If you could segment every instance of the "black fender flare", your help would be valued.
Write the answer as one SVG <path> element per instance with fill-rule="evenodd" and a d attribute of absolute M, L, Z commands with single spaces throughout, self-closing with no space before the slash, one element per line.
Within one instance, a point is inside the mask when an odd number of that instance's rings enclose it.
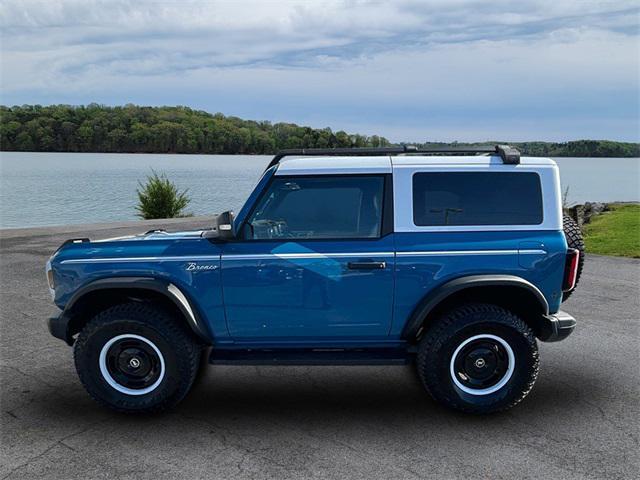
<path fill-rule="evenodd" d="M 169 281 L 151 277 L 111 277 L 97 280 L 91 282 L 78 289 L 72 296 L 65 306 L 61 316 L 69 318 L 72 316 L 73 309 L 79 300 L 89 293 L 100 290 L 123 289 L 149 290 L 161 294 L 171 301 L 180 311 L 186 319 L 189 326 L 195 335 L 205 342 L 212 343 L 212 337 L 205 323 L 197 309 L 181 289 Z"/>
<path fill-rule="evenodd" d="M 541 308 L 541 315 L 549 315 L 549 305 L 544 295 L 535 285 L 521 277 L 510 275 L 488 274 L 490 275 L 472 275 L 461 277 L 448 281 L 427 293 L 414 309 L 407 322 L 403 330 L 402 335 L 402 339 L 411 339 L 415 338 L 423 324 L 424 320 L 434 308 L 451 295 L 457 292 L 467 289 L 476 287 L 497 286 L 508 286 L 521 288 L 530 292 L 539 301 Z"/>

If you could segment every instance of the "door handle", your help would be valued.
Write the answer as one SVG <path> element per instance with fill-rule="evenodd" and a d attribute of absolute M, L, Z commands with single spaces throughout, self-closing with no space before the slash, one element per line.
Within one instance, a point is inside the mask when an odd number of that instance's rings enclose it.
<path fill-rule="evenodd" d="M 352 270 L 357 270 L 378 269 L 382 269 L 386 268 L 386 261 L 364 261 L 362 262 L 348 262 L 348 268 Z"/>

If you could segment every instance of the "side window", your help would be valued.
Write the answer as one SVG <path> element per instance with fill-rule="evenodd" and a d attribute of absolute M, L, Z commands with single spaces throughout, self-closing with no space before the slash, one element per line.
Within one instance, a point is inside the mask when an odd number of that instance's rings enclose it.
<path fill-rule="evenodd" d="M 543 210 L 540 178 L 536 173 L 496 172 L 439 172 L 435 173 L 416 173 L 413 177 L 413 212 L 415 225 L 423 226 L 537 225 L 543 222 Z"/>
<path fill-rule="evenodd" d="M 285 239 L 374 238 L 380 236 L 381 227 L 384 180 L 383 176 L 319 176 L 317 177 L 275 177 L 268 190 L 261 198 L 244 227 L 243 235 L 245 239 Z"/>

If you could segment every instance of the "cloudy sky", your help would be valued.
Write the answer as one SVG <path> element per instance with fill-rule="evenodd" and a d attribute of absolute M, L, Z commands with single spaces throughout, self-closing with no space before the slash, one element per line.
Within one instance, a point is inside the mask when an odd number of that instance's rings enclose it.
<path fill-rule="evenodd" d="M 457 0 L 317 1 L 191 1 L 3 0 L 0 6 L 1 50 L 1 103 L 7 105 L 31 103 L 180 105 L 252 119 L 283 121 L 386 136 L 393 140 L 564 140 L 590 138 L 639 141 L 640 11 L 637 0 L 598 1 L 560 0 L 474 1 Z"/>

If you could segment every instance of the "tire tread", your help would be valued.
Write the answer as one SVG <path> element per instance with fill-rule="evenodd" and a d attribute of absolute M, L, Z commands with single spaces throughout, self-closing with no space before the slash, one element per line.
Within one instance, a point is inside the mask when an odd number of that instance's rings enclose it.
<path fill-rule="evenodd" d="M 522 319 L 509 311 L 497 305 L 473 303 L 460 306 L 446 313 L 434 322 L 424 335 L 420 343 L 416 360 L 420 379 L 427 392 L 437 401 L 458 410 L 468 413 L 484 413 L 504 411 L 513 407 L 522 401 L 533 388 L 539 372 L 539 354 L 534 334 Z M 435 368 L 430 368 L 430 354 L 442 351 L 447 341 L 461 328 L 468 324 L 470 319 L 490 313 L 494 320 L 502 325 L 512 328 L 522 334 L 532 351 L 533 359 L 533 366 L 531 374 L 523 388 L 507 403 L 499 407 L 489 409 L 471 406 L 448 394 L 441 384 Z"/>
<path fill-rule="evenodd" d="M 563 293 L 562 301 L 567 300 L 576 288 L 579 281 L 584 266 L 585 258 L 585 246 L 583 236 L 580 228 L 576 222 L 568 215 L 563 215 L 563 229 L 567 243 L 569 248 L 573 248 L 579 250 L 578 266 L 576 280 L 574 289 Z"/>
<path fill-rule="evenodd" d="M 190 332 L 186 331 L 168 312 L 147 302 L 129 302 L 115 305 L 101 312 L 91 319 L 80 332 L 74 345 L 74 359 L 79 377 L 81 382 L 91 397 L 99 404 L 121 413 L 158 413 L 174 406 L 186 396 L 196 376 L 198 370 L 202 348 L 195 340 Z M 95 380 L 83 363 L 88 343 L 93 334 L 115 320 L 124 320 L 143 323 L 154 330 L 176 349 L 176 356 L 185 361 L 179 362 L 180 376 L 180 384 L 176 391 L 159 403 L 152 401 L 151 396 L 147 399 L 139 399 L 135 402 L 124 400 L 119 401 L 117 405 L 106 401 L 97 394 L 92 384 Z"/>

